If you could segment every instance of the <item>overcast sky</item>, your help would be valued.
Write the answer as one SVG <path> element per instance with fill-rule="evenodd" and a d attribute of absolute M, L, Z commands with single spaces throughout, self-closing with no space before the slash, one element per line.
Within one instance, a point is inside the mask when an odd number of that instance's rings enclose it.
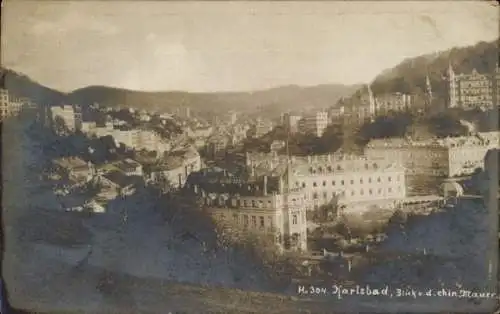
<path fill-rule="evenodd" d="M 369 82 L 381 71 L 398 63 L 405 58 L 475 43 L 482 40 L 490 41 L 498 37 L 498 9 L 493 2 L 437 1 L 345 2 L 182 2 L 86 1 L 19 1 L 7 0 L 2 11 L 2 65 L 25 74 L 45 85 L 64 91 L 68 91 L 90 85 L 106 85 L 141 90 L 179 90 L 198 91 L 253 90 L 291 84 L 308 85 L 331 83 L 351 84 Z"/>

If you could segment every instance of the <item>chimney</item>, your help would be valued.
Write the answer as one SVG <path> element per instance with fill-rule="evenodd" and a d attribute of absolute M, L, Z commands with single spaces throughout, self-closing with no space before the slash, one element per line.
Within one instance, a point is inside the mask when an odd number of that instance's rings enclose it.
<path fill-rule="evenodd" d="M 264 177 L 263 190 L 264 196 L 267 196 L 268 190 L 268 178 L 266 174 Z"/>

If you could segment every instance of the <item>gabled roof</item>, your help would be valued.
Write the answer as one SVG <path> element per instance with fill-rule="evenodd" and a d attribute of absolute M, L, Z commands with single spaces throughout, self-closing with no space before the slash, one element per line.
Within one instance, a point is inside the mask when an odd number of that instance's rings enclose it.
<path fill-rule="evenodd" d="M 137 184 L 141 182 L 142 178 L 138 176 L 128 176 L 123 173 L 124 172 L 118 171 L 111 171 L 107 173 L 102 176 L 104 177 L 110 181 L 121 187 L 124 187 Z"/>

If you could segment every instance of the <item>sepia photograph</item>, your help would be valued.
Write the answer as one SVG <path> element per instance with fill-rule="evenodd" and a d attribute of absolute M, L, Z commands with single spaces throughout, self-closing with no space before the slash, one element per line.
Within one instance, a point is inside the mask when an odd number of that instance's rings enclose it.
<path fill-rule="evenodd" d="M 0 116 L 2 146 L 2 246 L 1 313 L 433 313 L 493 313 L 499 310 L 499 176 L 500 123 L 499 4 L 494 1 L 63 1 L 6 0 L 1 3 Z"/>

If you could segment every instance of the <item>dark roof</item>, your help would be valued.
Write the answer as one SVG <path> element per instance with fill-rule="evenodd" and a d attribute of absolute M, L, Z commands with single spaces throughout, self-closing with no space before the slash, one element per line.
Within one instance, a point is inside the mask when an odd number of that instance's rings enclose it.
<path fill-rule="evenodd" d="M 123 187 L 140 183 L 142 178 L 138 176 L 128 176 L 123 173 L 124 172 L 118 171 L 112 171 L 103 175 L 106 179 L 107 179 L 121 187 Z"/>
<path fill-rule="evenodd" d="M 214 168 L 210 169 L 206 169 L 189 175 L 186 184 L 189 185 L 195 185 L 208 193 L 225 193 L 245 195 L 257 195 L 262 193 L 264 186 L 264 177 L 253 178 L 249 179 L 228 172 L 220 171 L 220 168 Z M 279 177 L 267 177 L 267 187 L 268 193 L 277 192 L 279 191 Z"/>

